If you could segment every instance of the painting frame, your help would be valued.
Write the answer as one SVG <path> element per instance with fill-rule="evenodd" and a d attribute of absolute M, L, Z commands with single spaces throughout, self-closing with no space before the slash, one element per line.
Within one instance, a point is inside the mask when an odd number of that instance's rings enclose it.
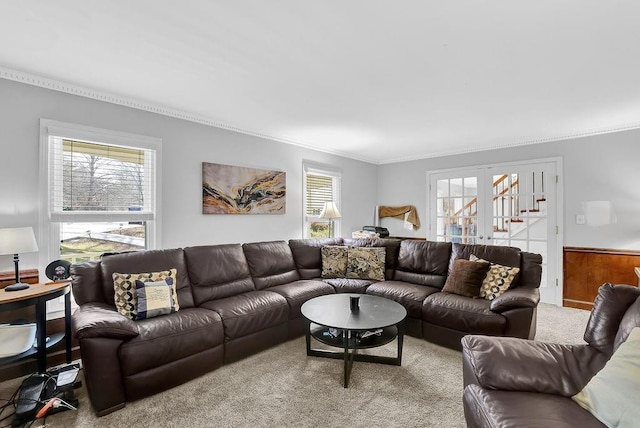
<path fill-rule="evenodd" d="M 286 171 L 264 169 L 207 162 L 202 162 L 202 214 L 277 215 L 286 214 Z"/>

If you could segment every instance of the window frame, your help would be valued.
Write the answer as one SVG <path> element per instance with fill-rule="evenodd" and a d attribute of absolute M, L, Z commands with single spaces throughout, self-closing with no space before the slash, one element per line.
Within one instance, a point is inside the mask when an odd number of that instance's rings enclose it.
<path fill-rule="evenodd" d="M 153 220 L 146 219 L 145 248 L 150 249 L 161 248 L 161 238 L 162 152 L 162 140 L 158 138 L 63 122 L 46 119 L 40 119 L 40 181 L 39 186 L 40 192 L 39 263 L 40 282 L 48 281 L 44 274 L 46 266 L 52 261 L 60 258 L 60 222 L 51 220 L 51 199 L 54 189 L 52 183 L 55 173 L 54 166 L 50 164 L 51 157 L 50 142 L 50 137 L 62 137 L 66 139 L 91 142 L 102 144 L 152 150 L 154 154 L 154 166 L 151 171 L 152 177 L 151 181 L 153 200 L 150 206 L 152 213 Z M 138 212 L 132 211 L 130 217 L 126 212 L 118 213 L 113 213 L 109 220 L 106 216 L 93 213 L 80 213 L 64 222 L 98 222 L 126 220 L 139 221 L 141 216 Z M 64 307 L 62 299 L 55 299 L 47 303 L 47 317 L 50 319 L 64 316 Z"/>
<path fill-rule="evenodd" d="M 302 230 L 302 234 L 303 238 L 310 238 L 307 233 L 308 227 L 308 223 L 316 221 L 324 221 L 317 216 L 311 216 L 307 214 L 307 174 L 318 175 L 331 177 L 333 181 L 333 186 L 332 193 L 333 199 L 339 211 L 342 212 L 341 195 L 341 189 L 342 171 L 338 169 L 329 166 L 307 162 L 303 162 L 303 182 L 302 191 L 303 195 L 302 214 L 303 219 Z M 341 236 L 341 217 L 333 220 L 333 233 L 336 237 Z"/>

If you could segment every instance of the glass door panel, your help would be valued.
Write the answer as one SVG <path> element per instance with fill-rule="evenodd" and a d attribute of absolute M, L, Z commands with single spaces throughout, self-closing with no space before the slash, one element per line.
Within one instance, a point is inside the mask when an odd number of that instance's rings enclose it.
<path fill-rule="evenodd" d="M 456 243 L 496 245 L 517 247 L 524 251 L 541 254 L 543 259 L 543 275 L 540 289 L 542 301 L 557 304 L 561 304 L 561 289 L 555 284 L 558 273 L 556 225 L 557 218 L 555 208 L 547 202 L 556 199 L 556 188 L 555 184 L 556 162 L 534 162 L 527 164 L 504 164 L 430 174 L 430 187 L 437 190 L 429 196 L 431 221 L 430 239 Z"/>
<path fill-rule="evenodd" d="M 435 240 L 448 242 L 475 243 L 477 234 L 478 210 L 478 182 L 477 177 L 471 176 L 467 177 L 457 177 L 438 179 L 436 183 L 436 190 L 435 219 L 436 227 Z"/>

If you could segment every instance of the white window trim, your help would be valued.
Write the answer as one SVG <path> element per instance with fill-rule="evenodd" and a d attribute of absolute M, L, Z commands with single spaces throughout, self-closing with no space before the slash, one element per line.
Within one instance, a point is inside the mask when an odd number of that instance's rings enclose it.
<path fill-rule="evenodd" d="M 146 244 L 147 249 L 156 249 L 162 246 L 161 232 L 162 182 L 162 140 L 158 138 L 62 122 L 46 119 L 40 119 L 40 160 L 39 197 L 40 203 L 39 240 L 39 263 L 40 283 L 49 281 L 44 274 L 46 266 L 52 261 L 60 258 L 59 248 L 60 230 L 59 223 L 50 221 L 50 182 L 53 172 L 49 170 L 49 139 L 50 135 L 61 136 L 86 141 L 155 150 L 155 164 L 153 171 L 154 195 L 154 205 L 155 219 L 147 223 Z M 50 302 L 47 306 L 47 318 L 51 319 L 64 316 L 64 307 L 62 298 Z M 95 221 L 104 221 L 96 217 Z"/>
<path fill-rule="evenodd" d="M 307 224 L 309 221 L 320 220 L 317 216 L 308 216 L 306 212 L 307 202 L 307 195 L 306 191 L 307 185 L 307 174 L 314 174 L 331 176 L 336 178 L 337 184 L 335 191 L 334 198 L 339 211 L 342 212 L 341 195 L 341 187 L 342 171 L 340 170 L 326 165 L 308 162 L 303 162 L 303 169 L 302 192 L 303 197 L 302 216 L 302 237 L 307 238 L 306 234 Z M 334 219 L 334 236 L 341 236 L 341 219 Z"/>

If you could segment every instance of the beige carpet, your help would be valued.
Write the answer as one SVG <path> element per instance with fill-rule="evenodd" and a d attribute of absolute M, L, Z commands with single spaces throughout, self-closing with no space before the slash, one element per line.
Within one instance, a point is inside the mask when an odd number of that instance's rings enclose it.
<path fill-rule="evenodd" d="M 37 422 L 32 426 L 65 427 L 342 427 L 465 427 L 461 400 L 462 386 L 461 353 L 406 336 L 402 367 L 355 362 L 349 389 L 342 388 L 342 361 L 305 356 L 304 338 L 296 339 L 213 372 L 163 393 L 127 404 L 126 408 L 101 418 L 95 417 L 84 388 L 79 389 L 80 406 L 77 412 L 67 411 Z M 590 312 L 541 304 L 539 311 L 537 340 L 580 344 Z M 13 380 L 0 384 L 0 398 L 8 398 L 21 381 Z M 375 350 L 390 354 L 394 352 L 394 343 Z"/>

